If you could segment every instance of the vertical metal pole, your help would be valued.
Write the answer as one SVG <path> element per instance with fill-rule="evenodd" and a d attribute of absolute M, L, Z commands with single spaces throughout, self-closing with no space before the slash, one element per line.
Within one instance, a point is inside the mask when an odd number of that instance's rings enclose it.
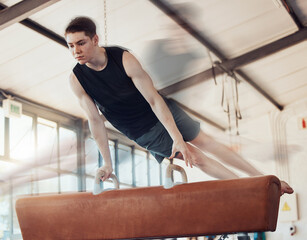
<path fill-rule="evenodd" d="M 5 117 L 5 134 L 4 138 L 5 136 L 4 143 L 4 155 L 6 159 L 10 159 L 10 128 L 9 130 L 10 126 L 10 123 L 9 118 Z"/>
<path fill-rule="evenodd" d="M 35 165 L 37 164 L 37 160 L 38 144 L 38 123 L 37 119 L 38 117 L 36 114 L 33 118 L 33 125 L 34 143 L 35 148 L 34 151 L 34 157 Z M 32 169 L 32 176 L 35 176 L 30 178 L 32 178 L 31 185 L 31 193 L 32 195 L 35 190 L 35 187 L 36 187 L 37 194 L 39 191 L 38 184 L 36 180 L 36 186 L 35 186 L 34 179 L 38 179 L 38 170 L 36 167 L 33 171 Z"/>
<path fill-rule="evenodd" d="M 135 164 L 135 146 L 131 146 L 131 150 L 132 164 L 132 186 L 135 187 L 136 187 L 136 179 Z"/>
<path fill-rule="evenodd" d="M 78 191 L 85 191 L 86 187 L 85 184 L 85 142 L 83 128 L 83 120 L 78 120 L 76 121 L 77 131 L 77 163 L 78 187 Z"/>
<path fill-rule="evenodd" d="M 114 143 L 115 159 L 115 174 L 118 178 L 118 179 L 120 178 L 119 173 L 119 163 L 118 148 L 118 140 L 115 140 Z"/>
<path fill-rule="evenodd" d="M 147 166 L 147 182 L 148 184 L 146 185 L 150 186 L 151 185 L 150 182 L 150 154 L 147 150 L 146 154 Z"/>
<path fill-rule="evenodd" d="M 98 168 L 102 167 L 103 165 L 103 158 L 99 150 L 98 151 Z"/>
<path fill-rule="evenodd" d="M 61 174 L 60 173 L 60 160 L 61 156 L 60 147 L 60 138 L 59 123 L 57 123 L 57 170 L 58 180 L 57 178 L 58 182 L 58 193 L 61 193 L 61 189 L 60 178 Z"/>
<path fill-rule="evenodd" d="M 10 123 L 9 118 L 5 117 L 4 122 L 5 120 L 5 127 L 4 132 L 5 130 L 4 137 L 4 155 L 6 159 L 10 159 Z M 10 178 L 9 183 L 9 223 L 10 237 L 13 236 L 13 194 L 12 185 L 12 181 Z"/>
<path fill-rule="evenodd" d="M 14 224 L 13 219 L 13 186 L 11 178 L 9 181 L 10 187 L 9 196 L 10 202 L 9 206 L 10 210 L 9 220 L 10 224 L 10 237 L 12 237 L 14 233 L 13 232 L 14 227 L 13 224 Z"/>

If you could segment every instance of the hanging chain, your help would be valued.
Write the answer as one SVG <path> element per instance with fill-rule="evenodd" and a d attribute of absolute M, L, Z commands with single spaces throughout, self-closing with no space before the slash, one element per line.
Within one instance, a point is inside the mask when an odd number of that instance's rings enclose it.
<path fill-rule="evenodd" d="M 104 0 L 104 33 L 105 41 L 105 45 L 106 47 L 108 42 L 107 35 L 107 9 L 106 0 Z"/>

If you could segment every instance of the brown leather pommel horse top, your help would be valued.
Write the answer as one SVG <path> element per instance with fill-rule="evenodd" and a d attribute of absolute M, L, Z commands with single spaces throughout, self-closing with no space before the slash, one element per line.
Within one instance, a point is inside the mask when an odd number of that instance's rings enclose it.
<path fill-rule="evenodd" d="M 97 239 L 136 239 L 182 237 L 187 236 L 203 236 L 217 234 L 241 232 L 272 231 L 276 230 L 280 195 L 280 180 L 274 176 L 262 176 L 260 177 L 245 178 L 230 180 L 219 180 L 178 185 L 168 189 L 161 187 L 152 187 L 116 190 L 107 191 L 95 196 L 91 193 L 85 192 L 44 196 L 34 196 L 21 198 L 16 201 L 16 210 L 22 234 L 24 240 L 61 240 L 78 239 L 82 240 Z"/>

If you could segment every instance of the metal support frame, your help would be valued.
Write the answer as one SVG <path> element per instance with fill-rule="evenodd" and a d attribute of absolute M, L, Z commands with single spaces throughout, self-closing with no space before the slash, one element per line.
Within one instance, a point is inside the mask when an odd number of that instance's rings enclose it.
<path fill-rule="evenodd" d="M 261 47 L 251 51 L 229 60 L 219 63 L 219 66 L 231 70 L 236 70 L 246 65 L 280 51 L 300 43 L 307 40 L 307 27 L 306 27 L 290 35 Z M 208 69 L 200 73 L 164 88 L 158 91 L 164 95 L 169 95 L 195 85 L 213 78 L 212 69 Z M 220 75 L 224 72 L 220 68 L 216 66 L 214 69 L 216 76 Z"/>
<path fill-rule="evenodd" d="M 21 24 L 44 36 L 67 48 L 69 48 L 68 47 L 64 38 L 56 33 L 50 30 L 34 21 L 27 18 L 19 22 Z M 1 3 L 0 4 L 0 10 L 3 10 L 8 8 L 7 6 Z M 1 16 L 1 11 L 0 14 Z"/>
<path fill-rule="evenodd" d="M 222 52 L 219 51 L 216 46 L 215 46 L 211 43 L 185 19 L 181 16 L 179 12 L 172 8 L 172 6 L 165 1 L 163 0 L 148 0 L 150 1 L 161 10 L 188 32 L 204 46 L 218 57 L 222 62 L 227 61 L 227 59 Z M 274 100 L 274 102 L 272 97 L 262 89 L 253 81 L 249 78 L 243 78 L 248 75 L 240 73 L 241 77 L 247 82 L 258 92 L 274 105 L 276 107 L 281 111 L 283 107 Z M 227 70 L 231 71 L 233 70 L 229 69 Z"/>
<path fill-rule="evenodd" d="M 208 80 L 213 78 L 212 69 L 208 69 L 200 73 L 180 81 L 170 85 L 164 88 L 159 90 L 159 93 L 166 96 L 177 92 L 187 88 L 190 87 L 191 87 L 200 83 Z M 216 68 L 215 67 L 215 72 L 216 76 L 219 75 L 223 73 L 220 69 Z"/>
<path fill-rule="evenodd" d="M 307 28 L 302 28 L 302 29 L 292 34 L 261 47 L 241 55 L 232 59 L 230 59 L 221 63 L 221 65 L 228 69 L 233 70 L 238 69 L 246 65 L 263 58 L 292 46 L 293 46 L 306 40 L 307 38 Z"/>
<path fill-rule="evenodd" d="M 9 134 L 10 123 L 9 118 L 5 117 L 4 120 L 4 128 L 5 126 L 4 133 L 4 158 L 6 159 L 10 159 L 10 132 Z"/>
<path fill-rule="evenodd" d="M 83 130 L 83 119 L 82 121 L 81 119 L 76 121 L 77 131 L 77 165 L 78 185 L 78 190 L 80 191 L 84 191 L 86 190 L 85 167 L 85 142 Z"/>
<path fill-rule="evenodd" d="M 82 118 L 76 117 L 65 112 L 59 111 L 61 110 L 54 109 L 50 107 L 36 102 L 23 97 L 6 90 L 4 90 L 0 88 L 0 101 L 6 98 L 3 94 L 4 93 L 13 97 L 14 99 L 15 100 L 20 102 L 28 108 L 31 108 L 31 112 L 36 113 L 44 113 L 44 117 L 48 117 L 47 118 L 49 117 L 45 115 L 48 113 L 53 114 L 55 114 L 63 119 L 69 119 L 69 121 L 67 121 L 67 124 L 70 124 L 75 121 L 80 119 Z M 35 110 L 31 107 L 33 107 L 38 110 L 34 112 L 32 111 Z M 24 107 L 23 110 L 25 110 Z"/>
<path fill-rule="evenodd" d="M 120 179 L 119 170 L 119 158 L 118 147 L 119 143 L 118 140 L 114 140 L 114 148 L 115 154 L 114 152 L 115 158 L 115 174 L 118 178 L 119 179 Z"/>
<path fill-rule="evenodd" d="M 147 185 L 150 186 L 151 186 L 150 175 L 150 154 L 147 150 L 146 155 L 147 170 Z"/>
<path fill-rule="evenodd" d="M 135 147 L 133 146 L 131 146 L 131 150 L 132 166 L 132 187 L 136 187 L 136 176 L 135 165 L 136 167 L 135 160 Z"/>
<path fill-rule="evenodd" d="M 178 24 L 199 41 L 222 61 L 221 65 L 228 69 L 230 71 L 234 70 L 242 66 L 293 45 L 306 39 L 306 28 L 303 27 L 292 9 L 289 5 L 286 0 L 283 1 L 283 5 L 287 8 L 288 11 L 300 30 L 296 33 L 287 37 L 250 52 L 242 55 L 233 59 L 227 60 L 225 56 L 218 50 L 218 48 L 211 43 L 189 23 L 181 17 L 179 13 L 163 0 L 149 0 L 155 5 L 168 15 Z M 19 21 L 22 24 L 58 43 L 67 48 L 66 42 L 64 38 L 39 24 L 29 19 L 25 19 L 20 21 L 25 15 L 17 16 L 16 8 L 20 15 L 22 13 L 19 9 L 21 9 L 29 15 L 36 9 L 40 10 L 47 3 L 51 4 L 59 0 L 41 0 L 37 1 L 30 0 L 19 3 L 9 8 L 0 2 L 0 10 L 8 9 L 0 13 L 0 18 L 1 20 L 1 15 L 14 10 L 15 22 Z M 211 70 L 206 70 L 206 71 L 172 85 L 159 91 L 162 93 L 166 93 L 166 95 L 173 93 L 189 86 L 195 85 L 200 82 L 212 78 L 212 74 Z M 239 72 L 239 75 L 268 100 L 280 110 L 284 107 L 278 103 L 267 93 L 254 82 L 243 72 Z M 222 73 L 220 72 L 216 71 L 217 76 Z"/>
<path fill-rule="evenodd" d="M 170 6 L 161 0 L 149 0 L 166 13 L 182 27 L 198 40 L 218 57 L 223 61 L 220 64 L 230 71 L 235 70 L 245 65 L 291 46 L 303 41 L 307 38 L 307 28 L 302 28 L 297 32 L 281 39 L 235 58 L 227 60 L 223 54 L 201 34 L 197 31 Z M 212 78 L 212 70 L 210 69 L 183 80 L 158 91 L 164 95 L 168 95 Z M 25 19 L 19 23 L 45 36 L 63 46 L 67 48 L 66 42 L 64 38 L 41 25 L 29 19 Z M 239 75 L 245 79 L 248 83 L 279 109 L 282 110 L 284 107 L 279 104 L 268 94 L 264 91 L 256 84 L 243 72 L 239 72 Z M 224 72 L 217 68 L 215 68 L 216 75 L 219 75 Z M 0 3 L 0 10 L 8 8 L 5 4 Z"/>
<path fill-rule="evenodd" d="M 299 29 L 303 29 L 304 27 L 300 20 L 297 16 L 291 5 L 291 3 L 289 3 L 289 0 L 281 0 L 282 3 L 284 7 L 294 22 L 298 28 Z"/>
<path fill-rule="evenodd" d="M 60 171 L 61 165 L 61 160 L 60 143 L 60 128 L 59 123 L 57 123 L 56 130 L 57 134 L 56 132 L 56 142 L 57 148 L 56 146 L 57 152 L 57 168 L 58 174 L 57 172 L 58 188 L 58 193 L 61 193 L 61 181 L 60 179 L 61 175 L 59 169 Z M 77 136 L 77 140 L 78 142 L 78 138 Z M 36 118 L 37 120 L 37 115 Z M 37 122 L 36 123 L 37 125 Z"/>
<path fill-rule="evenodd" d="M 13 24 L 21 21 L 25 19 L 29 16 L 53 4 L 60 0 L 28 0 L 26 1 L 22 1 L 10 7 L 6 8 L 2 11 L 0 13 L 0 30 L 1 30 Z"/>

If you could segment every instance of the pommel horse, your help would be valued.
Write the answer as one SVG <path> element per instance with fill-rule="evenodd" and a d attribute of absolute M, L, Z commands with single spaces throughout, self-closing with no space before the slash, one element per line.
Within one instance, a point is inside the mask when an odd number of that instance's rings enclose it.
<path fill-rule="evenodd" d="M 266 176 L 226 180 L 220 180 L 192 183 L 186 183 L 167 188 L 160 186 L 106 191 L 96 196 L 89 192 L 81 192 L 42 196 L 31 196 L 18 199 L 16 203 L 16 210 L 22 234 L 24 240 L 61 240 L 126 239 L 142 239 L 183 237 L 217 235 L 229 233 L 271 231 L 276 229 L 280 196 L 280 182 L 277 177 L 270 175 Z"/>

